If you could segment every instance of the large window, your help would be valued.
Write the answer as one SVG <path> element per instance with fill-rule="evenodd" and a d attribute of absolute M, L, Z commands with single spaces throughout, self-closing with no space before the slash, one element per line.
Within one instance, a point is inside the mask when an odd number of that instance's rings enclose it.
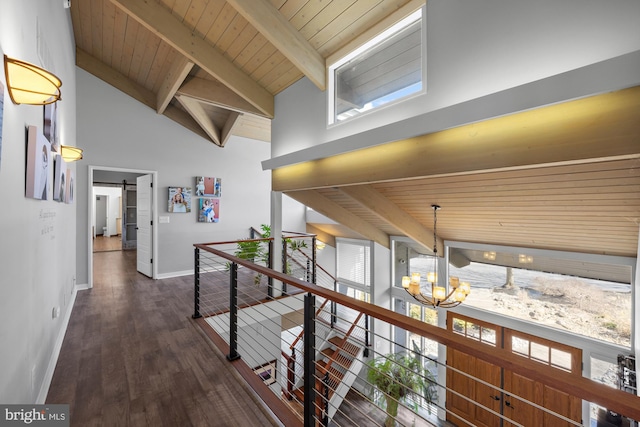
<path fill-rule="evenodd" d="M 372 267 L 371 262 L 371 242 L 351 239 L 338 239 L 336 243 L 337 269 L 337 277 L 340 284 L 345 284 L 355 288 L 366 290 L 371 284 Z"/>
<path fill-rule="evenodd" d="M 424 8 L 421 8 L 358 49 L 329 66 L 329 124 L 338 123 L 360 115 L 366 112 L 411 96 L 424 90 L 424 41 L 423 20 Z"/>
<path fill-rule="evenodd" d="M 472 284 L 472 291 L 463 304 L 482 309 L 626 347 L 631 346 L 632 321 L 631 265 L 618 257 L 597 257 L 549 251 L 518 250 L 510 251 L 505 248 L 485 251 L 462 248 L 451 248 L 449 274 Z"/>

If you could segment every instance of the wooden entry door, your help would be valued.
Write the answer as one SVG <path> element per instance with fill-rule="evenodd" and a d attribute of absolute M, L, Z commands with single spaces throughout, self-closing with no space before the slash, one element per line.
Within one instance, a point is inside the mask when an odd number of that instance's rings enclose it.
<path fill-rule="evenodd" d="M 539 409 L 536 404 L 580 424 L 582 400 L 542 384 L 534 379 L 526 378 L 453 349 L 447 349 L 447 399 L 446 404 L 448 420 L 459 426 L 475 425 L 480 426 L 500 426 L 509 427 L 517 425 L 546 426 L 572 426 L 569 422 Z M 467 339 L 475 340 L 494 347 L 498 351 L 507 351 L 540 363 L 540 369 L 561 370 L 577 375 L 581 375 L 581 350 L 558 343 L 476 320 L 450 312 L 446 323 L 449 329 Z M 478 379 L 470 378 L 467 374 Z"/>
<path fill-rule="evenodd" d="M 516 423 L 527 425 L 552 426 L 557 427 L 573 426 L 573 424 L 514 397 L 518 396 L 543 407 L 573 421 L 580 423 L 582 418 L 582 400 L 531 379 L 520 376 L 508 370 L 504 370 L 504 415 Z M 582 353 L 580 349 L 505 328 L 504 341 L 504 349 L 518 355 L 540 363 L 540 370 L 560 370 L 581 376 L 581 367 Z M 510 427 L 516 424 L 505 422 L 503 426 Z"/>
<path fill-rule="evenodd" d="M 500 420 L 496 414 L 500 414 L 501 406 L 501 368 L 454 349 L 447 349 L 447 365 L 452 369 L 447 369 L 447 420 L 461 427 L 470 425 L 464 420 L 472 421 L 472 425 L 482 427 L 495 427 Z M 447 319 L 448 328 L 466 338 L 481 342 L 492 347 L 496 347 L 501 344 L 502 328 L 491 324 L 456 315 L 454 317 L 450 315 Z"/>

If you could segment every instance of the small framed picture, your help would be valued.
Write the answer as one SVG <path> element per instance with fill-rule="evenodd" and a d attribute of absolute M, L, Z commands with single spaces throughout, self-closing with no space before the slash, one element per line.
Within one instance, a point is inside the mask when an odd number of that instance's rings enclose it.
<path fill-rule="evenodd" d="M 220 199 L 216 198 L 199 198 L 199 209 L 198 222 L 215 223 L 219 222 L 219 213 Z"/>
<path fill-rule="evenodd" d="M 218 198 L 221 197 L 221 178 L 200 176 L 196 176 L 196 189 L 195 196 L 214 197 Z"/>
<path fill-rule="evenodd" d="M 277 363 L 276 359 L 272 361 L 258 367 L 254 368 L 254 372 L 260 377 L 265 385 L 270 385 L 276 382 Z"/>
<path fill-rule="evenodd" d="M 191 187 L 169 187 L 168 211 L 174 213 L 184 213 L 191 212 Z"/>

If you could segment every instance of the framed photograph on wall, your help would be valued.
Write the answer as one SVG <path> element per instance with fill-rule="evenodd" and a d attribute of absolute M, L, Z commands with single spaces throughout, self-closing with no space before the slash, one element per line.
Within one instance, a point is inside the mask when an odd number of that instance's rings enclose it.
<path fill-rule="evenodd" d="M 26 197 L 43 200 L 48 200 L 51 171 L 53 163 L 50 143 L 36 126 L 28 126 L 27 151 L 26 183 L 25 192 Z"/>
<path fill-rule="evenodd" d="M 66 174 L 66 193 L 64 196 L 64 201 L 68 204 L 72 204 L 74 200 L 75 186 L 75 173 L 73 169 L 67 167 Z"/>
<path fill-rule="evenodd" d="M 191 187 L 169 187 L 168 211 L 172 213 L 186 213 L 191 212 Z"/>
<path fill-rule="evenodd" d="M 277 360 L 272 361 L 253 369 L 256 374 L 260 377 L 265 385 L 270 385 L 276 382 L 277 364 Z"/>
<path fill-rule="evenodd" d="M 196 176 L 196 196 L 213 197 L 221 197 L 221 178 L 200 176 Z"/>
<path fill-rule="evenodd" d="M 67 190 L 66 186 L 67 184 L 67 164 L 61 156 L 57 156 L 54 160 L 55 167 L 53 184 L 54 188 L 53 195 L 53 200 L 60 202 L 66 202 L 66 198 Z"/>
<path fill-rule="evenodd" d="M 57 153 L 61 152 L 60 151 L 60 145 L 58 135 L 58 125 L 57 127 L 58 119 L 58 104 L 59 103 L 55 102 L 50 104 L 44 105 L 43 124 L 43 135 L 47 138 L 51 145 L 51 150 Z"/>
<path fill-rule="evenodd" d="M 198 222 L 213 223 L 219 222 L 219 208 L 220 200 L 217 198 L 200 198 L 199 201 L 199 209 Z"/>

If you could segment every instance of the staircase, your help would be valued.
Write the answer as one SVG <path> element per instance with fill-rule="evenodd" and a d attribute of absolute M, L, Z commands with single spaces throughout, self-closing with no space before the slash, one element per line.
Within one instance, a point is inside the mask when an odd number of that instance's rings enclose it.
<path fill-rule="evenodd" d="M 315 408 L 315 416 L 325 427 L 335 414 L 362 368 L 365 348 L 365 340 L 359 340 L 357 331 L 362 328 L 363 313 L 359 313 L 351 323 L 332 321 L 332 316 L 326 300 L 316 312 L 316 342 L 315 348 L 319 349 L 316 355 L 316 378 L 314 387 L 316 391 Z M 288 390 L 283 390 L 286 398 L 301 405 L 305 400 L 303 389 L 303 367 L 299 361 L 303 360 L 302 347 L 303 330 L 291 346 L 291 356 L 286 355 L 287 364 Z"/>

